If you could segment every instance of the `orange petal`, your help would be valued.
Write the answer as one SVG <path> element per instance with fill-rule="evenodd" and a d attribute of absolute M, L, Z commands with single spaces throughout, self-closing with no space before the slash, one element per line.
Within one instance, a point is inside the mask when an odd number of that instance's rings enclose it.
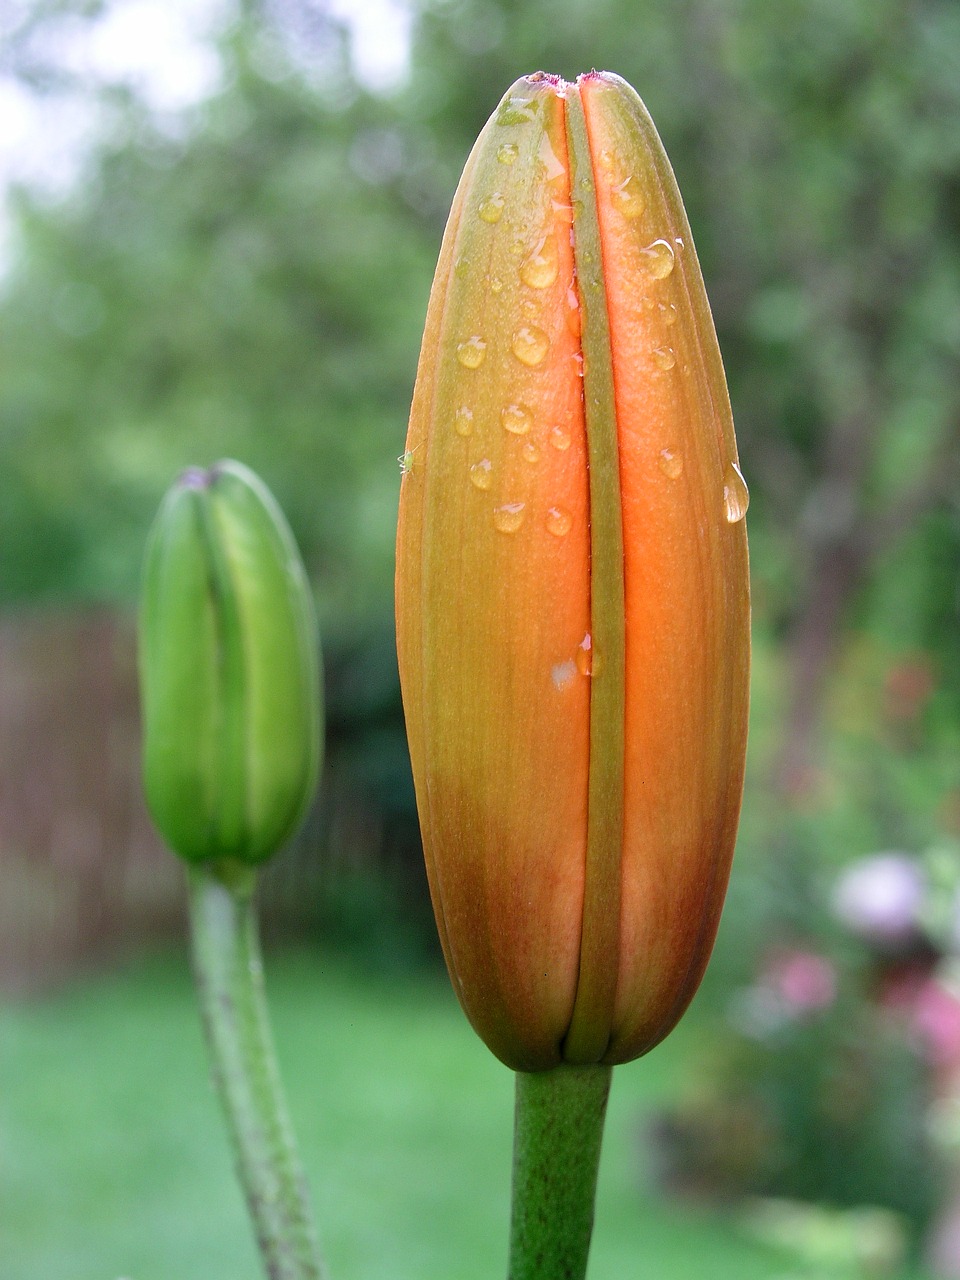
<path fill-rule="evenodd" d="M 737 456 L 728 396 L 710 311 L 679 192 L 655 128 L 637 95 L 619 78 L 603 74 L 584 77 L 580 84 L 595 169 L 616 393 L 623 523 L 626 630 L 625 800 L 619 968 L 613 1035 L 607 1061 L 623 1061 L 641 1054 L 671 1030 L 695 991 L 712 948 L 729 872 L 740 802 L 746 728 L 749 652 L 749 597 L 745 527 L 725 494 Z"/>
<path fill-rule="evenodd" d="M 510 1066 L 542 1070 L 558 1061 L 574 998 L 579 957 L 586 822 L 590 680 L 583 672 L 583 642 L 590 629 L 588 490 L 562 102 L 550 83 L 524 79 L 513 86 L 475 145 L 455 200 L 433 289 L 407 444 L 410 467 L 402 482 L 397 585 L 398 650 L 429 877 L 451 975 L 467 1014 L 488 1045 Z"/>

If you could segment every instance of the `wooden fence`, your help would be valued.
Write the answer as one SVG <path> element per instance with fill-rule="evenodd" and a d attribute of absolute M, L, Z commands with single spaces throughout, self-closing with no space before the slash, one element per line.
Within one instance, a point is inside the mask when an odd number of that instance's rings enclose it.
<path fill-rule="evenodd" d="M 30 989 L 139 948 L 184 935 L 184 870 L 154 833 L 142 797 L 133 621 L 104 610 L 84 613 L 47 613 L 0 619 L 0 991 Z M 362 916 L 384 901 L 398 922 L 429 919 L 412 799 L 397 806 L 395 777 L 405 768 L 398 711 L 389 700 L 374 712 L 374 723 L 334 722 L 329 732 L 324 791 L 301 836 L 266 870 L 260 891 L 265 928 L 272 933 L 315 930 L 332 911 L 346 909 L 348 928 L 364 928 Z M 378 787 L 356 769 L 357 742 L 380 742 L 386 735 L 401 763 L 388 786 Z M 357 680 L 349 659 L 327 663 L 328 692 Z M 363 757 L 367 762 L 391 757 L 373 747 Z M 370 930 L 382 932 L 386 922 L 374 919 Z"/>

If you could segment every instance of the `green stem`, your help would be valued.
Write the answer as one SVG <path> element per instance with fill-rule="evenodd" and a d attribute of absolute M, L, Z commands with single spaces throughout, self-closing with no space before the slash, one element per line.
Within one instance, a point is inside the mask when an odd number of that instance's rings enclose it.
<path fill-rule="evenodd" d="M 508 1280 L 584 1280 L 592 1229 L 601 1143 L 612 1068 L 608 1066 L 562 1066 L 543 1073 L 517 1073 L 511 1235 Z"/>
<path fill-rule="evenodd" d="M 215 1081 L 230 1129 L 238 1171 L 269 1280 L 322 1280 L 325 1273 L 309 1205 L 307 1189 L 283 1095 L 269 1025 L 254 904 L 255 871 L 232 861 L 213 868 L 191 867 L 189 882 L 193 965 Z"/>

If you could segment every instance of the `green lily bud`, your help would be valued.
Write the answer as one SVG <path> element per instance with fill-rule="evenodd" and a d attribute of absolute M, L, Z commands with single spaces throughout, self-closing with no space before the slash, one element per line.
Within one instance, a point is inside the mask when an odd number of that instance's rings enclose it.
<path fill-rule="evenodd" d="M 144 736 L 144 780 L 149 810 L 165 841 L 190 862 L 231 859 L 253 864 L 268 858 L 296 830 L 313 793 L 320 760 L 321 679 L 316 623 L 305 572 L 289 527 L 276 501 L 256 475 L 237 462 L 223 461 L 208 470 L 187 469 L 167 493 L 150 534 L 145 561 L 139 633 L 139 663 Z"/>

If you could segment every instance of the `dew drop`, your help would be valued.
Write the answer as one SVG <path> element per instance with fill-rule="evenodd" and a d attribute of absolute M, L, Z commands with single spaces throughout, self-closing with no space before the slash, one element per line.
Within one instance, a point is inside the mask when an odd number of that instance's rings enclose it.
<path fill-rule="evenodd" d="M 675 261 L 674 249 L 666 240 L 658 239 L 641 250 L 641 254 L 646 272 L 651 277 L 655 279 L 664 279 L 674 270 Z"/>
<path fill-rule="evenodd" d="M 515 435 L 525 435 L 530 431 L 532 424 L 532 416 L 529 410 L 524 406 L 516 403 L 512 403 L 504 407 L 501 412 L 501 422 L 505 430 Z"/>
<path fill-rule="evenodd" d="M 574 660 L 577 668 L 581 675 L 588 676 L 593 675 L 593 661 L 592 640 L 591 633 L 587 632 L 576 651 Z"/>
<path fill-rule="evenodd" d="M 582 353 L 576 352 L 571 354 L 571 359 L 574 363 L 575 371 L 578 377 L 582 379 L 584 375 L 584 359 Z"/>
<path fill-rule="evenodd" d="M 676 305 L 670 303 L 659 303 L 659 310 L 661 317 L 665 325 L 670 326 L 674 325 L 678 318 Z"/>
<path fill-rule="evenodd" d="M 519 153 L 519 149 L 517 145 L 513 143 L 503 143 L 498 149 L 497 154 L 497 158 L 499 162 L 505 165 L 512 165 L 516 160 Z"/>
<path fill-rule="evenodd" d="M 471 482 L 475 488 L 485 492 L 490 489 L 492 482 L 492 462 L 488 459 L 483 459 L 471 465 L 469 473 Z"/>
<path fill-rule="evenodd" d="M 731 462 L 727 467 L 724 475 L 723 494 L 723 504 L 725 517 L 728 523 L 735 524 L 742 520 L 746 514 L 749 504 L 749 492 L 741 471 L 737 463 Z"/>
<path fill-rule="evenodd" d="M 484 361 L 487 343 L 478 335 L 474 335 L 457 345 L 457 358 L 461 365 L 469 369 L 478 369 Z"/>
<path fill-rule="evenodd" d="M 536 289 L 545 289 L 556 281 L 559 268 L 559 257 L 556 237 L 548 234 L 520 266 L 520 277 L 524 284 Z"/>
<path fill-rule="evenodd" d="M 505 533 L 515 533 L 521 526 L 525 517 L 525 504 L 520 502 L 506 503 L 495 508 L 493 514 L 494 524 L 498 531 Z"/>
<path fill-rule="evenodd" d="M 662 472 L 670 479 L 677 479 L 683 472 L 683 459 L 681 454 L 674 449 L 664 448 L 659 452 L 658 464 Z"/>
<path fill-rule="evenodd" d="M 682 252 L 685 247 L 685 242 L 681 236 L 676 237 L 674 242 L 676 247 L 677 252 Z"/>
<path fill-rule="evenodd" d="M 541 364 L 546 355 L 550 344 L 548 336 L 543 330 L 531 325 L 523 325 L 514 332 L 512 343 L 513 354 L 524 364 L 531 367 Z"/>
<path fill-rule="evenodd" d="M 523 301 L 521 308 L 521 312 L 528 319 L 536 317 L 539 313 L 539 308 L 537 302 L 532 299 L 528 298 Z"/>
<path fill-rule="evenodd" d="M 571 441 L 569 433 L 563 428 L 559 426 L 555 426 L 551 428 L 548 436 L 549 442 L 555 449 L 562 452 L 566 451 L 570 446 Z"/>
<path fill-rule="evenodd" d="M 572 516 L 568 511 L 559 506 L 554 506 L 548 509 L 546 520 L 546 529 L 552 534 L 558 537 L 563 537 L 569 532 L 572 526 Z"/>
<path fill-rule="evenodd" d="M 499 221 L 505 205 L 505 198 L 500 192 L 494 192 L 480 204 L 478 211 L 481 219 L 488 223 L 493 224 Z"/>
<path fill-rule="evenodd" d="M 673 349 L 669 347 L 655 348 L 653 352 L 653 359 L 658 368 L 664 371 L 674 368 L 676 361 L 676 355 Z"/>
<path fill-rule="evenodd" d="M 578 669 L 573 659 L 554 664 L 551 670 L 551 678 L 555 688 L 560 691 L 568 687 L 575 677 Z"/>
<path fill-rule="evenodd" d="M 646 208 L 646 202 L 640 181 L 636 175 L 630 175 L 612 188 L 612 195 L 614 204 L 625 218 L 632 220 L 641 216 Z"/>
<path fill-rule="evenodd" d="M 523 446 L 522 453 L 525 460 L 530 463 L 536 463 L 540 458 L 540 447 L 534 440 L 526 440 Z"/>
<path fill-rule="evenodd" d="M 455 429 L 458 435 L 462 437 L 468 437 L 473 433 L 474 419 L 473 411 L 466 406 L 461 406 L 456 410 L 454 422 Z"/>
<path fill-rule="evenodd" d="M 500 294 L 503 288 L 503 281 L 498 277 L 494 276 L 490 278 L 489 285 L 491 292 L 496 295 Z"/>
<path fill-rule="evenodd" d="M 614 165 L 614 155 L 610 150 L 604 149 L 599 153 L 599 160 L 602 167 L 608 170 L 612 169 Z"/>

